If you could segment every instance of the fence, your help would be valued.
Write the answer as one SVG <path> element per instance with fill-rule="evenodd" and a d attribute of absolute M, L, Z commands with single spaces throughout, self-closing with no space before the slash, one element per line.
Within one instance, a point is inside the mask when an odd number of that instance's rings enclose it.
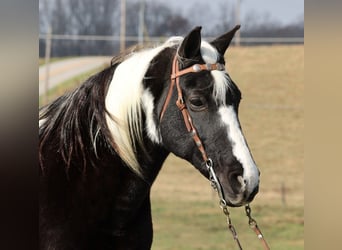
<path fill-rule="evenodd" d="M 53 34 L 49 36 L 48 34 L 40 34 L 38 39 L 46 39 L 49 37 L 53 40 L 82 40 L 105 41 L 120 41 L 122 37 L 118 36 L 111 36 L 89 35 L 63 35 Z M 279 44 L 300 43 L 304 43 L 304 37 L 240 37 L 240 43 L 275 43 Z M 146 42 L 160 42 L 164 41 L 167 37 L 158 36 L 160 37 L 145 37 L 144 40 Z M 134 42 L 138 43 L 141 37 L 135 36 L 125 36 L 125 40 L 130 42 Z M 203 39 L 209 40 L 214 39 L 214 37 L 206 37 Z"/>
<path fill-rule="evenodd" d="M 40 34 L 39 37 L 42 47 L 49 45 L 56 43 L 56 42 L 62 44 L 65 48 L 69 47 L 65 44 L 69 41 L 70 47 L 69 49 L 63 49 L 64 53 L 68 53 L 67 50 L 68 50 L 75 55 L 91 55 L 102 54 L 100 55 L 109 54 L 115 54 L 127 46 L 143 42 L 151 44 L 161 43 L 167 39 L 167 37 L 152 37 L 146 36 L 142 38 L 138 36 L 125 36 L 123 39 L 120 35 L 110 36 L 88 35 L 70 35 L 48 34 Z M 242 37 L 238 40 L 233 38 L 233 42 L 238 43 L 243 46 L 258 45 L 285 44 L 304 44 L 304 37 Z M 40 56 L 44 56 L 48 49 L 50 49 L 50 53 L 52 48 L 47 48 L 46 49 L 40 48 Z M 100 49 L 90 50 L 86 48 L 82 49 L 82 46 L 86 46 L 88 43 L 88 48 L 91 44 L 95 48 L 96 46 Z M 62 54 L 56 56 L 72 56 L 72 54 Z M 211 40 L 215 37 L 205 37 L 204 40 Z M 54 44 L 55 50 L 60 45 Z M 101 47 L 95 44 L 96 43 L 101 43 Z M 77 41 L 82 41 L 82 43 L 74 43 Z"/>

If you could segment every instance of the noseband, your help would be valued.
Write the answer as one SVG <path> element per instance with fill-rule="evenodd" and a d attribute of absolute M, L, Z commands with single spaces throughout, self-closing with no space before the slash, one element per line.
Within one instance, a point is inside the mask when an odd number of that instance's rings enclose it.
<path fill-rule="evenodd" d="M 191 73 L 197 73 L 203 71 L 210 71 L 214 70 L 225 71 L 225 66 L 219 63 L 211 64 L 195 64 L 189 67 L 179 71 L 179 64 L 177 58 L 177 52 L 173 60 L 171 78 L 171 83 L 164 103 L 160 115 L 160 122 L 163 117 L 167 107 L 169 103 L 173 92 L 174 86 L 176 86 L 177 90 L 178 97 L 176 103 L 183 116 L 184 122 L 188 132 L 190 133 L 196 145 L 202 156 L 202 158 L 208 170 L 209 174 L 209 178 L 211 185 L 217 192 L 220 200 L 219 204 L 224 214 L 226 215 L 228 227 L 232 234 L 240 250 L 242 250 L 236 231 L 232 223 L 228 209 L 227 203 L 224 197 L 224 194 L 220 183 L 217 177 L 213 168 L 213 162 L 208 156 L 206 152 L 202 142 L 194 125 L 192 119 L 184 101 L 182 92 L 179 81 L 179 77 Z M 257 236 L 261 241 L 263 245 L 266 250 L 270 249 L 265 240 L 255 220 L 251 216 L 251 209 L 247 203 L 245 208 L 246 214 L 249 219 L 249 226 L 253 229 Z"/>

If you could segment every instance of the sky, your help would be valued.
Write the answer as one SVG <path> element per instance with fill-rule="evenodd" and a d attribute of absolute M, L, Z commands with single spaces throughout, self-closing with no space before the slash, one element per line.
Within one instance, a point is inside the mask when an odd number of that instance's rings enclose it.
<path fill-rule="evenodd" d="M 241 12 L 241 21 L 248 13 L 255 12 L 260 16 L 264 16 L 268 15 L 269 19 L 277 21 L 284 25 L 288 24 L 301 18 L 304 21 L 304 0 L 241 0 L 240 8 Z M 145 0 L 151 2 L 156 2 L 154 1 L 162 2 L 175 8 L 184 13 L 189 10 L 193 13 L 193 18 L 201 22 L 201 13 L 206 10 L 218 10 L 226 3 L 231 6 L 234 6 L 237 0 L 170 0 Z M 213 16 L 213 19 L 217 19 L 217 17 Z M 196 14 L 196 8 L 198 9 Z"/>
<path fill-rule="evenodd" d="M 304 12 L 304 0 L 242 0 L 241 5 L 241 9 L 242 15 L 246 14 L 249 11 L 254 10 L 261 13 L 266 12 L 270 13 L 272 18 L 278 19 L 281 23 L 286 24 L 290 23 L 294 20 L 296 20 L 301 16 L 303 16 Z"/>

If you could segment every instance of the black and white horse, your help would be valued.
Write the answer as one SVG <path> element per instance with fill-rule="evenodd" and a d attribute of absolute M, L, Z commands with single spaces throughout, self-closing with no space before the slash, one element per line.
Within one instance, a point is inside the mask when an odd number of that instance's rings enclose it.
<path fill-rule="evenodd" d="M 170 151 L 179 157 L 187 160 L 207 178 L 209 178 L 208 165 L 209 159 L 221 185 L 224 198 L 229 206 L 241 206 L 252 201 L 258 191 L 259 179 L 259 171 L 253 159 L 242 132 L 238 118 L 238 110 L 241 94 L 224 67 L 224 54 L 239 26 L 211 42 L 201 41 L 201 28 L 197 27 L 184 37 L 172 37 L 159 47 L 144 49 L 113 59 L 111 66 L 99 73 L 91 77 L 71 93 L 65 94 L 40 110 L 39 130 L 40 212 L 40 249 L 150 249 L 153 235 L 150 199 L 150 188 Z M 175 104 L 181 101 L 182 109 Z"/>

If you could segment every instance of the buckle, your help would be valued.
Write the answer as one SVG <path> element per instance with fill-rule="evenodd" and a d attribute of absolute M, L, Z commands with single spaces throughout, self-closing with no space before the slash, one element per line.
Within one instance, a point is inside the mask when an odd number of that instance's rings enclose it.
<path fill-rule="evenodd" d="M 222 71 L 224 71 L 225 70 L 225 66 L 223 64 L 219 63 L 217 63 L 216 66 L 217 66 L 217 70 Z"/>
<path fill-rule="evenodd" d="M 194 72 L 198 72 L 201 71 L 201 68 L 199 64 L 196 64 L 192 66 L 192 68 Z"/>

